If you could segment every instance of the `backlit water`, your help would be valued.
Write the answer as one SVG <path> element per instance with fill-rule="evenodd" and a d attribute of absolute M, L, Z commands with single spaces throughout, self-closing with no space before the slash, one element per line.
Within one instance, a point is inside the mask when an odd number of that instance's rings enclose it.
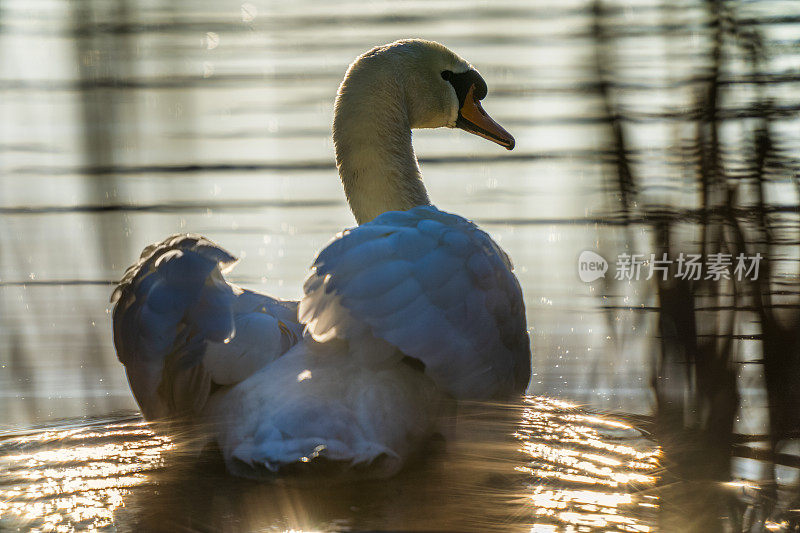
<path fill-rule="evenodd" d="M 703 531 L 790 528 L 798 463 L 791 443 L 775 477 L 758 441 L 735 459 L 729 480 L 687 480 L 687 475 L 663 470 L 660 443 L 652 437 L 653 375 L 659 349 L 657 294 L 652 281 L 582 283 L 576 261 L 582 250 L 600 251 L 612 264 L 622 252 L 655 253 L 652 221 L 634 216 L 622 225 L 607 95 L 624 115 L 629 159 L 643 188 L 636 202 L 678 210 L 697 205 L 686 145 L 694 132 L 691 111 L 709 71 L 709 2 L 607 2 L 601 17 L 608 40 L 599 40 L 593 3 L 582 1 L 428 1 L 361 2 L 8 0 L 0 5 L 0 506 L 0 528 L 151 530 L 420 529 L 562 531 Z M 142 423 L 112 347 L 109 298 L 114 282 L 145 245 L 178 231 L 200 232 L 242 258 L 231 278 L 242 285 L 285 298 L 296 298 L 315 253 L 338 231 L 354 224 L 337 179 L 329 133 L 334 93 L 350 60 L 372 46 L 408 36 L 439 40 L 473 63 L 490 85 L 484 108 L 517 138 L 513 153 L 457 130 L 416 131 L 413 140 L 433 203 L 477 222 L 509 252 L 524 291 L 533 350 L 532 398 L 515 406 L 469 406 L 457 438 L 390 482 L 319 486 L 284 480 L 260 484 L 227 478 L 213 459 L 186 457 L 172 441 Z M 764 66 L 775 78 L 746 82 L 746 61 L 727 49 L 720 83 L 727 88 L 725 136 L 736 140 L 752 121 L 754 93 L 766 91 L 775 111 L 771 126 L 786 152 L 800 154 L 798 8 L 793 2 L 731 2 L 742 28 L 761 31 L 771 51 Z M 740 397 L 735 432 L 763 436 L 767 421 L 756 333 L 746 322 L 738 329 L 736 359 Z M 798 204 L 792 174 L 774 171 L 768 200 L 782 206 Z M 745 156 L 731 147 L 730 173 L 746 172 Z M 796 260 L 796 250 L 780 250 L 786 262 Z"/>

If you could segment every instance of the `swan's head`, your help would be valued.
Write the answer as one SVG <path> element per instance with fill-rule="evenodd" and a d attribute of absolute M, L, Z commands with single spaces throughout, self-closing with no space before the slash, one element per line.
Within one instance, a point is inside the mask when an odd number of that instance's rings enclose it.
<path fill-rule="evenodd" d="M 444 46 L 436 42 L 417 39 L 408 39 L 377 47 L 357 58 L 350 67 L 340 87 L 337 102 L 337 112 L 344 100 L 369 102 L 373 105 L 404 106 L 409 128 L 431 128 L 444 127 L 459 128 L 492 141 L 510 150 L 515 146 L 514 138 L 482 109 L 481 100 L 487 96 L 487 85 L 475 68 Z M 361 117 L 362 119 L 381 120 L 385 117 L 397 117 L 396 113 L 375 113 L 375 117 Z"/>

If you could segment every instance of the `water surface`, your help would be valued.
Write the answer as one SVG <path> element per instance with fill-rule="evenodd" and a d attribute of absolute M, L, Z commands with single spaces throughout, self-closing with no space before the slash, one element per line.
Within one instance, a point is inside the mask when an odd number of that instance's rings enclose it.
<path fill-rule="evenodd" d="M 707 184 L 722 175 L 749 246 L 771 239 L 772 281 L 766 289 L 778 308 L 797 310 L 800 230 L 796 178 L 800 173 L 798 7 L 791 1 L 712 2 L 464 1 L 293 2 L 212 0 L 137 1 L 6 0 L 0 7 L 0 426 L 0 528 L 149 530 L 154 529 L 239 530 L 417 528 L 513 531 L 754 531 L 797 529 L 798 420 L 774 435 L 762 349 L 765 338 L 755 301 L 733 303 L 734 286 L 726 284 L 698 307 L 698 338 L 728 346 L 717 383 L 699 384 L 687 357 L 666 365 L 661 307 L 665 289 L 654 281 L 582 283 L 577 275 L 576 260 L 583 250 L 596 250 L 612 262 L 622 252 L 656 253 L 669 226 L 672 246 L 696 252 L 709 225 Z M 478 67 L 490 87 L 485 107 L 518 141 L 513 153 L 460 131 L 415 131 L 414 141 L 431 198 L 439 207 L 477 221 L 510 253 L 523 288 L 533 349 L 533 374 L 527 403 L 510 407 L 474 406 L 458 438 L 391 482 L 310 488 L 282 481 L 260 484 L 229 479 L 211 457 L 197 459 L 141 421 L 112 346 L 109 297 L 114 283 L 143 247 L 177 231 L 201 232 L 241 258 L 232 281 L 285 298 L 296 298 L 315 253 L 338 231 L 354 224 L 336 176 L 329 133 L 335 90 L 350 60 L 372 46 L 413 35 L 441 41 Z M 732 403 L 720 443 L 708 438 L 715 405 Z M 726 401 L 689 401 L 709 388 Z M 766 212 L 771 231 L 751 230 Z M 787 340 L 787 361 L 799 353 Z"/>
<path fill-rule="evenodd" d="M 628 422 L 576 408 L 566 402 L 532 396 L 519 406 L 463 405 L 455 437 L 446 443 L 433 442 L 422 458 L 392 480 L 347 482 L 288 476 L 256 482 L 231 478 L 216 455 L 188 455 L 177 441 L 161 435 L 133 414 L 56 425 L 0 438 L 0 528 L 32 527 L 45 532 L 110 528 L 120 531 L 238 531 L 415 529 L 477 531 L 557 531 L 559 527 L 581 527 L 583 531 L 626 532 L 653 531 L 659 500 L 654 489 L 659 462 L 659 448 Z"/>

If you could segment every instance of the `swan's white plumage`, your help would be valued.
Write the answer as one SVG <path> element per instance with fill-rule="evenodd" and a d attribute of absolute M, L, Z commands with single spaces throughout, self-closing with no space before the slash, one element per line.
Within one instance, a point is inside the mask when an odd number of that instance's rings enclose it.
<path fill-rule="evenodd" d="M 375 353 L 384 351 L 380 364 L 364 365 L 353 351 L 355 344 L 339 341 L 319 344 L 308 338 L 283 356 L 238 386 L 215 395 L 210 401 L 208 411 L 209 419 L 214 420 L 219 443 L 229 469 L 238 475 L 253 476 L 261 470 L 276 471 L 282 466 L 320 457 L 352 467 L 360 467 L 374 476 L 391 475 L 401 467 L 406 457 L 434 430 L 440 406 L 441 394 L 431 380 L 405 364 L 393 348 L 380 341 L 363 339 Z"/>
<path fill-rule="evenodd" d="M 442 72 L 480 78 L 468 63 L 438 43 L 407 39 L 371 50 L 353 62 L 338 92 L 333 133 L 338 168 L 351 209 L 360 225 L 339 235 L 317 256 L 300 302 L 286 302 L 234 286 L 222 276 L 236 261 L 232 255 L 199 235 L 177 235 L 146 248 L 139 261 L 128 270 L 114 293 L 114 342 L 134 394 L 146 419 L 178 418 L 210 429 L 232 473 L 253 476 L 298 464 L 331 462 L 377 475 L 391 475 L 437 428 L 443 398 L 467 399 L 501 398 L 524 392 L 530 372 L 529 346 L 522 295 L 507 256 L 491 238 L 469 221 L 430 206 L 412 147 L 410 127 L 453 127 L 460 116 L 459 96 Z"/>
<path fill-rule="evenodd" d="M 333 338 L 353 340 L 368 334 L 386 340 L 405 354 L 426 364 L 426 371 L 440 387 L 457 398 L 483 399 L 508 395 L 513 391 L 521 393 L 527 384 L 529 351 L 521 292 L 507 256 L 488 235 L 463 218 L 439 210 L 432 206 L 420 206 L 407 211 L 387 212 L 368 223 L 343 233 L 319 254 L 304 288 L 305 295 L 300 304 L 299 315 L 315 338 L 324 341 Z"/>

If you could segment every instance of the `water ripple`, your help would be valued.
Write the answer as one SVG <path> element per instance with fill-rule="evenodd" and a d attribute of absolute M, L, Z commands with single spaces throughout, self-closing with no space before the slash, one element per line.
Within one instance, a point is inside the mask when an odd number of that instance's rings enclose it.
<path fill-rule="evenodd" d="M 239 529 L 369 529 L 386 525 L 386 513 L 414 513 L 396 518 L 401 527 L 488 531 L 570 531 L 651 532 L 659 500 L 651 493 L 660 456 L 658 447 L 627 422 L 617 418 L 588 412 L 566 402 L 544 397 L 531 397 L 514 406 L 478 404 L 462 406 L 456 434 L 445 451 L 430 450 L 422 461 L 399 476 L 386 481 L 329 486 L 316 482 L 311 486 L 292 483 L 285 479 L 255 483 L 228 477 L 217 463 L 201 463 L 196 457 L 174 452 L 183 446 L 156 431 L 138 417 L 122 417 L 76 424 L 68 421 L 42 429 L 0 436 L 0 528 L 25 528 L 41 531 L 66 531 L 125 526 L 160 527 L 220 528 L 216 521 L 237 515 Z M 201 502 L 212 493 L 217 507 L 212 514 L 183 508 L 181 501 Z M 253 501 L 270 501 L 270 506 L 253 505 Z M 164 494 L 180 494 L 170 500 Z"/>

